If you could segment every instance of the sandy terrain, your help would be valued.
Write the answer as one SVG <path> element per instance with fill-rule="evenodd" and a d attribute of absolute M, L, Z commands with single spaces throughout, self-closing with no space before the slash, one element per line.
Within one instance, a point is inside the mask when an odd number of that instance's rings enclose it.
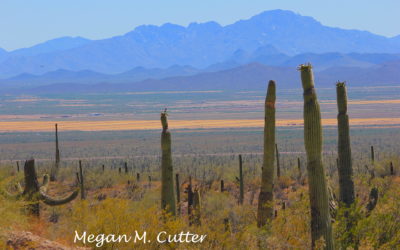
<path fill-rule="evenodd" d="M 108 121 L 10 121 L 0 122 L 0 132 L 53 131 L 55 122 L 59 124 L 59 129 L 63 131 L 107 131 L 130 130 L 156 130 L 161 128 L 160 121 L 156 120 L 110 120 Z M 169 123 L 171 129 L 225 128 L 242 128 L 263 127 L 264 120 L 256 120 L 244 119 L 242 120 L 170 120 Z M 350 125 L 400 125 L 400 118 L 359 118 L 359 119 L 350 119 Z M 277 126 L 283 127 L 292 126 L 303 126 L 303 120 L 277 120 Z M 336 119 L 322 119 L 323 125 L 333 126 L 337 123 Z"/>

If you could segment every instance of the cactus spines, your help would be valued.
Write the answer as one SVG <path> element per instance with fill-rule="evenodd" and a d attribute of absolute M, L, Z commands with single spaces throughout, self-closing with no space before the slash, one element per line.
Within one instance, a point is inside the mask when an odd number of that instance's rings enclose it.
<path fill-rule="evenodd" d="M 322 237 L 325 242 L 325 249 L 334 249 L 331 220 L 329 210 L 329 205 L 327 185 L 325 177 L 325 172 L 322 161 L 322 131 L 320 107 L 317 98 L 316 92 L 314 88 L 314 82 L 311 64 L 307 64 L 305 65 L 300 65 L 299 70 L 301 73 L 301 79 L 304 92 L 303 96 L 304 100 L 304 140 L 307 157 L 307 169 L 309 181 L 309 193 L 311 213 L 311 232 L 312 244 L 311 248 L 315 249 L 315 243 Z"/>
<path fill-rule="evenodd" d="M 242 155 L 239 155 L 239 187 L 240 191 L 239 198 L 239 204 L 243 204 L 244 196 L 244 185 L 242 164 L 243 163 L 242 160 Z"/>
<path fill-rule="evenodd" d="M 347 114 L 347 93 L 346 86 L 344 82 L 338 82 L 336 85 L 337 98 L 338 114 L 337 118 L 338 122 L 338 162 L 339 188 L 340 193 L 339 197 L 340 201 L 348 207 L 353 203 L 355 198 L 354 191 L 353 175 L 352 162 L 350 141 L 349 128 L 349 118 Z"/>
<path fill-rule="evenodd" d="M 281 174 L 280 169 L 281 171 L 280 167 L 279 154 L 279 153 L 277 144 L 275 144 L 276 151 L 276 155 L 277 169 L 277 176 L 279 179 Z"/>
<path fill-rule="evenodd" d="M 269 81 L 267 93 L 265 101 L 265 113 L 264 136 L 264 142 L 263 163 L 261 180 L 261 184 L 258 203 L 257 222 L 257 226 L 260 227 L 264 226 L 268 221 L 272 220 L 274 215 L 273 200 L 274 172 L 274 161 L 275 139 L 275 112 L 276 90 L 276 84 L 273 80 Z"/>
<path fill-rule="evenodd" d="M 40 214 L 40 200 L 47 205 L 53 206 L 66 204 L 76 198 L 79 190 L 75 190 L 72 194 L 67 197 L 63 199 L 56 199 L 51 197 L 46 194 L 49 181 L 49 176 L 45 174 L 43 178 L 43 182 L 40 186 L 39 184 L 35 167 L 34 159 L 30 159 L 25 162 L 24 169 L 24 174 L 25 186 L 23 191 L 18 182 L 18 186 L 20 193 L 17 198 L 21 197 L 28 202 L 27 209 L 28 213 L 32 215 L 39 216 Z"/>
<path fill-rule="evenodd" d="M 58 132 L 58 125 L 56 122 L 55 127 L 55 148 L 56 146 L 55 155 L 55 165 L 51 168 L 50 179 L 51 181 L 55 181 L 57 179 L 58 169 L 59 171 L 60 157 L 59 147 Z"/>
<path fill-rule="evenodd" d="M 161 113 L 162 134 L 161 132 L 161 148 L 162 152 L 161 167 L 162 172 L 161 175 L 162 182 L 161 187 L 161 205 L 162 209 L 174 216 L 176 212 L 175 196 L 174 191 L 173 175 L 173 171 L 171 151 L 171 135 L 168 129 L 167 113 L 165 111 Z"/>

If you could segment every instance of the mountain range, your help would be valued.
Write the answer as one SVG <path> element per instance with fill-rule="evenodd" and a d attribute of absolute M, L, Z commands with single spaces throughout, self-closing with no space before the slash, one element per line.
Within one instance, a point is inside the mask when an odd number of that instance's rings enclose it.
<path fill-rule="evenodd" d="M 0 89 L 0 93 L 40 94 L 81 93 L 121 92 L 136 91 L 193 91 L 216 90 L 231 90 L 235 91 L 264 90 L 269 79 L 274 79 L 277 83 L 280 89 L 300 88 L 301 85 L 298 72 L 295 67 L 288 67 L 268 66 L 258 63 L 252 63 L 233 68 L 219 71 L 209 72 L 201 72 L 196 74 L 184 76 L 173 76 L 160 79 L 148 79 L 140 81 L 131 81 L 121 82 L 117 84 L 104 81 L 91 84 L 73 82 L 75 81 L 37 86 L 26 87 L 23 89 L 10 89 L 8 90 Z M 380 66 L 368 68 L 336 67 L 330 68 L 326 70 L 315 72 L 315 80 L 318 87 L 333 87 L 337 81 L 346 81 L 349 87 L 370 87 L 398 85 L 400 77 L 400 60 L 381 64 Z"/>
<path fill-rule="evenodd" d="M 386 65 L 395 65 L 400 59 L 400 36 L 388 38 L 365 31 L 327 27 L 311 17 L 303 16 L 290 11 L 280 10 L 263 12 L 246 20 L 241 20 L 229 25 L 222 26 L 215 22 L 191 23 L 186 27 L 168 23 L 161 26 L 142 25 L 123 35 L 100 40 L 91 40 L 80 37 L 64 37 L 51 40 L 31 47 L 8 52 L 0 48 L 0 83 L 3 88 L 41 88 L 46 85 L 57 86 L 69 84 L 92 86 L 98 84 L 115 88 L 127 84 L 143 82 L 163 82 L 182 79 L 202 78 L 206 75 L 216 76 L 225 75 L 232 70 L 240 71 L 259 65 L 265 66 L 262 71 L 276 74 L 271 71 L 283 73 L 301 63 L 311 62 L 320 76 L 343 72 L 349 77 L 364 72 L 375 72 L 384 70 Z M 386 77 L 391 82 L 400 82 L 396 74 L 391 71 Z M 251 82 L 250 76 L 240 78 Z"/>

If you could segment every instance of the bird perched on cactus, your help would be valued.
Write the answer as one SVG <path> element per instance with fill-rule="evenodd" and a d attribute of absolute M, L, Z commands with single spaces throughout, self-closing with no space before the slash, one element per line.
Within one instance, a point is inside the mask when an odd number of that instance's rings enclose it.
<path fill-rule="evenodd" d="M 161 205 L 162 209 L 171 214 L 175 216 L 176 211 L 175 196 L 174 192 L 173 171 L 172 161 L 171 144 L 171 135 L 168 129 L 167 110 L 166 108 L 161 114 L 162 133 L 161 134 L 161 149 L 162 153 L 161 166 Z"/>

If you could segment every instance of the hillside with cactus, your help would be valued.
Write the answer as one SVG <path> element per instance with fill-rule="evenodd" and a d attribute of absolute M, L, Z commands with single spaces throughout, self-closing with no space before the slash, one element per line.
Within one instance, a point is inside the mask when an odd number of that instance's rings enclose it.
<path fill-rule="evenodd" d="M 166 108 L 157 116 L 157 129 L 139 131 L 63 132 L 63 120 L 52 126 L 56 133 L 6 131 L 2 132 L 0 182 L 1 217 L 0 242 L 1 247 L 24 247 L 51 244 L 60 248 L 79 247 L 110 249 L 153 249 L 162 248 L 185 249 L 330 249 L 344 248 L 372 249 L 394 249 L 399 245 L 400 229 L 397 222 L 400 216 L 398 211 L 400 180 L 398 176 L 400 160 L 398 153 L 400 124 L 380 125 L 367 124 L 351 125 L 353 117 L 363 114 L 354 105 L 363 101 L 348 98 L 354 95 L 345 82 L 339 82 L 332 88 L 320 91 L 310 63 L 298 66 L 297 76 L 301 84 L 293 91 L 302 96 L 297 105 L 303 115 L 301 124 L 280 125 L 281 111 L 289 111 L 285 116 L 290 117 L 291 105 L 281 104 L 279 98 L 286 98 L 279 90 L 279 81 L 269 81 L 266 95 L 256 105 L 262 110 L 263 127 L 241 128 L 207 128 L 177 129 L 173 127 L 174 109 Z M 138 231 L 147 235 L 149 242 L 142 242 L 104 240 L 111 235 L 133 235 Z M 182 240 L 160 240 L 160 231 L 170 235 L 179 235 L 183 232 L 191 232 L 198 235 L 198 241 L 189 243 Z M 192 112 L 187 114 L 201 124 L 205 114 Z M 75 239 L 84 232 L 94 235 L 92 240 Z M 338 123 L 323 125 L 327 114 Z M 38 159 L 20 159 L 29 153 Z M 52 157 L 45 158 L 50 148 Z M 44 174 L 41 185 L 37 178 Z M 388 100 L 388 104 L 395 105 L 394 100 Z M 336 100 L 328 100 L 329 96 L 334 96 Z M 24 138 L 19 143 L 15 138 Z M 348 116 L 348 103 L 351 108 Z"/>

